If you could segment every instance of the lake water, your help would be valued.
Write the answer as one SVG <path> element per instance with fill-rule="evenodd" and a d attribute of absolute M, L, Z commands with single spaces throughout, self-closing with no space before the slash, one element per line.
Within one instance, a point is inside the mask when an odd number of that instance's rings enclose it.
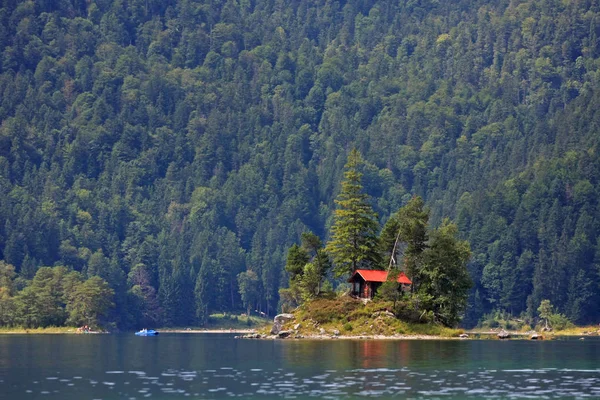
<path fill-rule="evenodd" d="M 137 337 L 132 334 L 113 335 L 34 335 L 0 336 L 0 399 L 53 399 L 70 400 L 101 399 L 148 399 L 297 398 L 350 399 L 361 398 L 442 399 L 570 399 L 585 398 L 600 399 L 600 340 L 591 337 L 585 340 L 527 341 L 442 340 L 438 341 L 400 341 L 334 340 L 325 341 L 259 340 L 241 340 L 227 334 L 162 334 L 157 337 Z"/>

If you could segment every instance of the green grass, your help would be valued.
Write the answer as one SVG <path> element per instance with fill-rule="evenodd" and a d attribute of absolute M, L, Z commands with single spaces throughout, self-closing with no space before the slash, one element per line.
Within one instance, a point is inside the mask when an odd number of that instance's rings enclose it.
<path fill-rule="evenodd" d="M 77 327 L 57 327 L 35 328 L 29 329 L 18 327 L 0 327 L 0 334 L 73 334 L 77 333 Z"/>
<path fill-rule="evenodd" d="M 593 325 L 595 326 L 591 326 L 573 327 L 560 330 L 549 332 L 553 335 L 560 336 L 572 336 L 595 335 L 600 335 L 600 326 Z"/>
<path fill-rule="evenodd" d="M 270 324 L 273 320 L 250 315 L 250 322 L 248 322 L 248 317 L 229 314 L 218 313 L 216 314 L 211 314 L 206 325 L 201 326 L 170 327 L 157 330 L 184 330 L 188 329 L 197 330 L 230 330 L 228 329 L 237 330 L 260 329 Z"/>
<path fill-rule="evenodd" d="M 321 328 L 330 334 L 337 329 L 342 335 L 351 336 L 372 336 L 377 335 L 384 336 L 405 335 L 449 337 L 456 337 L 464 331 L 450 328 L 430 323 L 409 323 L 390 315 L 385 311 L 392 309 L 392 302 L 372 301 L 364 304 L 359 300 L 344 296 L 334 299 L 318 299 L 305 303 L 295 312 L 296 320 L 286 324 L 283 329 L 292 329 L 293 325 L 300 323 L 299 334 L 307 336 L 319 334 Z"/>
<path fill-rule="evenodd" d="M 207 324 L 204 328 L 211 329 L 250 329 L 259 328 L 269 324 L 271 321 L 270 319 L 262 318 L 255 316 L 250 316 L 250 323 L 248 323 L 248 317 L 244 316 L 239 316 L 228 314 L 211 314 Z"/>

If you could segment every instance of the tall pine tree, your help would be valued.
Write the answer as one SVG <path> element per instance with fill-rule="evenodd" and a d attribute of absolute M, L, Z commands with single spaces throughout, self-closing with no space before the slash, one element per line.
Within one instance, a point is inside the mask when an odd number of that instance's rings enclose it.
<path fill-rule="evenodd" d="M 331 254 L 334 264 L 334 272 L 337 277 L 350 274 L 360 268 L 373 268 L 379 264 L 380 258 L 378 251 L 378 245 L 377 233 L 379 226 L 376 214 L 369 203 L 368 195 L 363 192 L 363 187 L 361 183 L 362 174 L 359 170 L 364 162 L 358 150 L 354 149 L 350 152 L 346 165 L 340 193 L 335 201 L 338 207 L 334 212 L 334 223 L 331 229 L 331 238 L 326 247 L 326 251 Z"/>

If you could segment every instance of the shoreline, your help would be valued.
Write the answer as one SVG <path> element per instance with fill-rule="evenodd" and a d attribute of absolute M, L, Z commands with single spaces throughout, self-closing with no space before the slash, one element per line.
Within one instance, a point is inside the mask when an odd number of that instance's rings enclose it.
<path fill-rule="evenodd" d="M 219 329 L 170 329 L 156 329 L 157 332 L 162 333 L 176 333 L 199 334 L 205 333 L 210 334 L 220 334 L 228 333 L 251 334 L 257 331 L 254 329 L 225 329 L 227 328 Z"/>
<path fill-rule="evenodd" d="M 276 335 L 253 333 L 248 334 L 244 336 L 237 336 L 238 339 L 282 340 L 294 341 L 301 340 L 315 340 L 319 341 L 326 340 L 373 340 L 377 341 L 382 340 L 422 340 L 426 341 L 437 340 L 441 341 L 452 340 L 483 340 L 512 341 L 516 340 L 523 341 L 550 341 L 562 338 L 578 338 L 581 340 L 590 335 L 570 334 L 558 334 L 543 336 L 537 339 L 531 339 L 529 334 L 522 332 L 511 333 L 510 338 L 498 338 L 495 333 L 489 332 L 482 333 L 478 332 L 476 333 L 468 333 L 468 337 L 424 335 L 417 334 L 413 335 L 408 334 L 387 336 L 385 335 L 360 335 L 356 336 L 340 335 L 304 335 L 300 334 L 283 337 Z"/>
<path fill-rule="evenodd" d="M 383 340 L 451 340 L 462 340 L 458 337 L 448 337 L 429 335 L 395 335 L 391 336 L 381 335 L 361 335 L 357 336 L 341 335 L 337 336 L 333 335 L 310 335 L 308 336 L 303 336 L 299 338 L 293 337 L 286 338 L 284 339 L 301 340 L 374 340 L 378 341 Z M 280 339 L 275 335 L 267 336 L 266 339 Z"/>
<path fill-rule="evenodd" d="M 0 329 L 0 335 L 17 335 L 21 334 L 26 335 L 46 335 L 69 334 L 106 334 L 110 332 L 93 331 L 85 332 L 78 332 L 76 327 L 63 327 L 59 328 L 53 327 L 55 328 L 35 328 L 31 329 L 21 328 L 12 328 Z"/>

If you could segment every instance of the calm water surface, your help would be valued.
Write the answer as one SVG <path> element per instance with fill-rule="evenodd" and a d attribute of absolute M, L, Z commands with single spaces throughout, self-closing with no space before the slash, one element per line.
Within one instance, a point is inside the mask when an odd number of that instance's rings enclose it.
<path fill-rule="evenodd" d="M 351 399 L 360 398 L 445 399 L 600 399 L 600 340 L 514 341 L 362 341 L 356 340 L 300 341 L 239 340 L 230 335 L 206 334 L 163 334 L 157 337 L 136 337 L 132 334 L 116 335 L 86 335 L 0 336 L 0 399 L 49 399 L 73 400 L 96 399 L 148 399 L 297 398 Z"/>

